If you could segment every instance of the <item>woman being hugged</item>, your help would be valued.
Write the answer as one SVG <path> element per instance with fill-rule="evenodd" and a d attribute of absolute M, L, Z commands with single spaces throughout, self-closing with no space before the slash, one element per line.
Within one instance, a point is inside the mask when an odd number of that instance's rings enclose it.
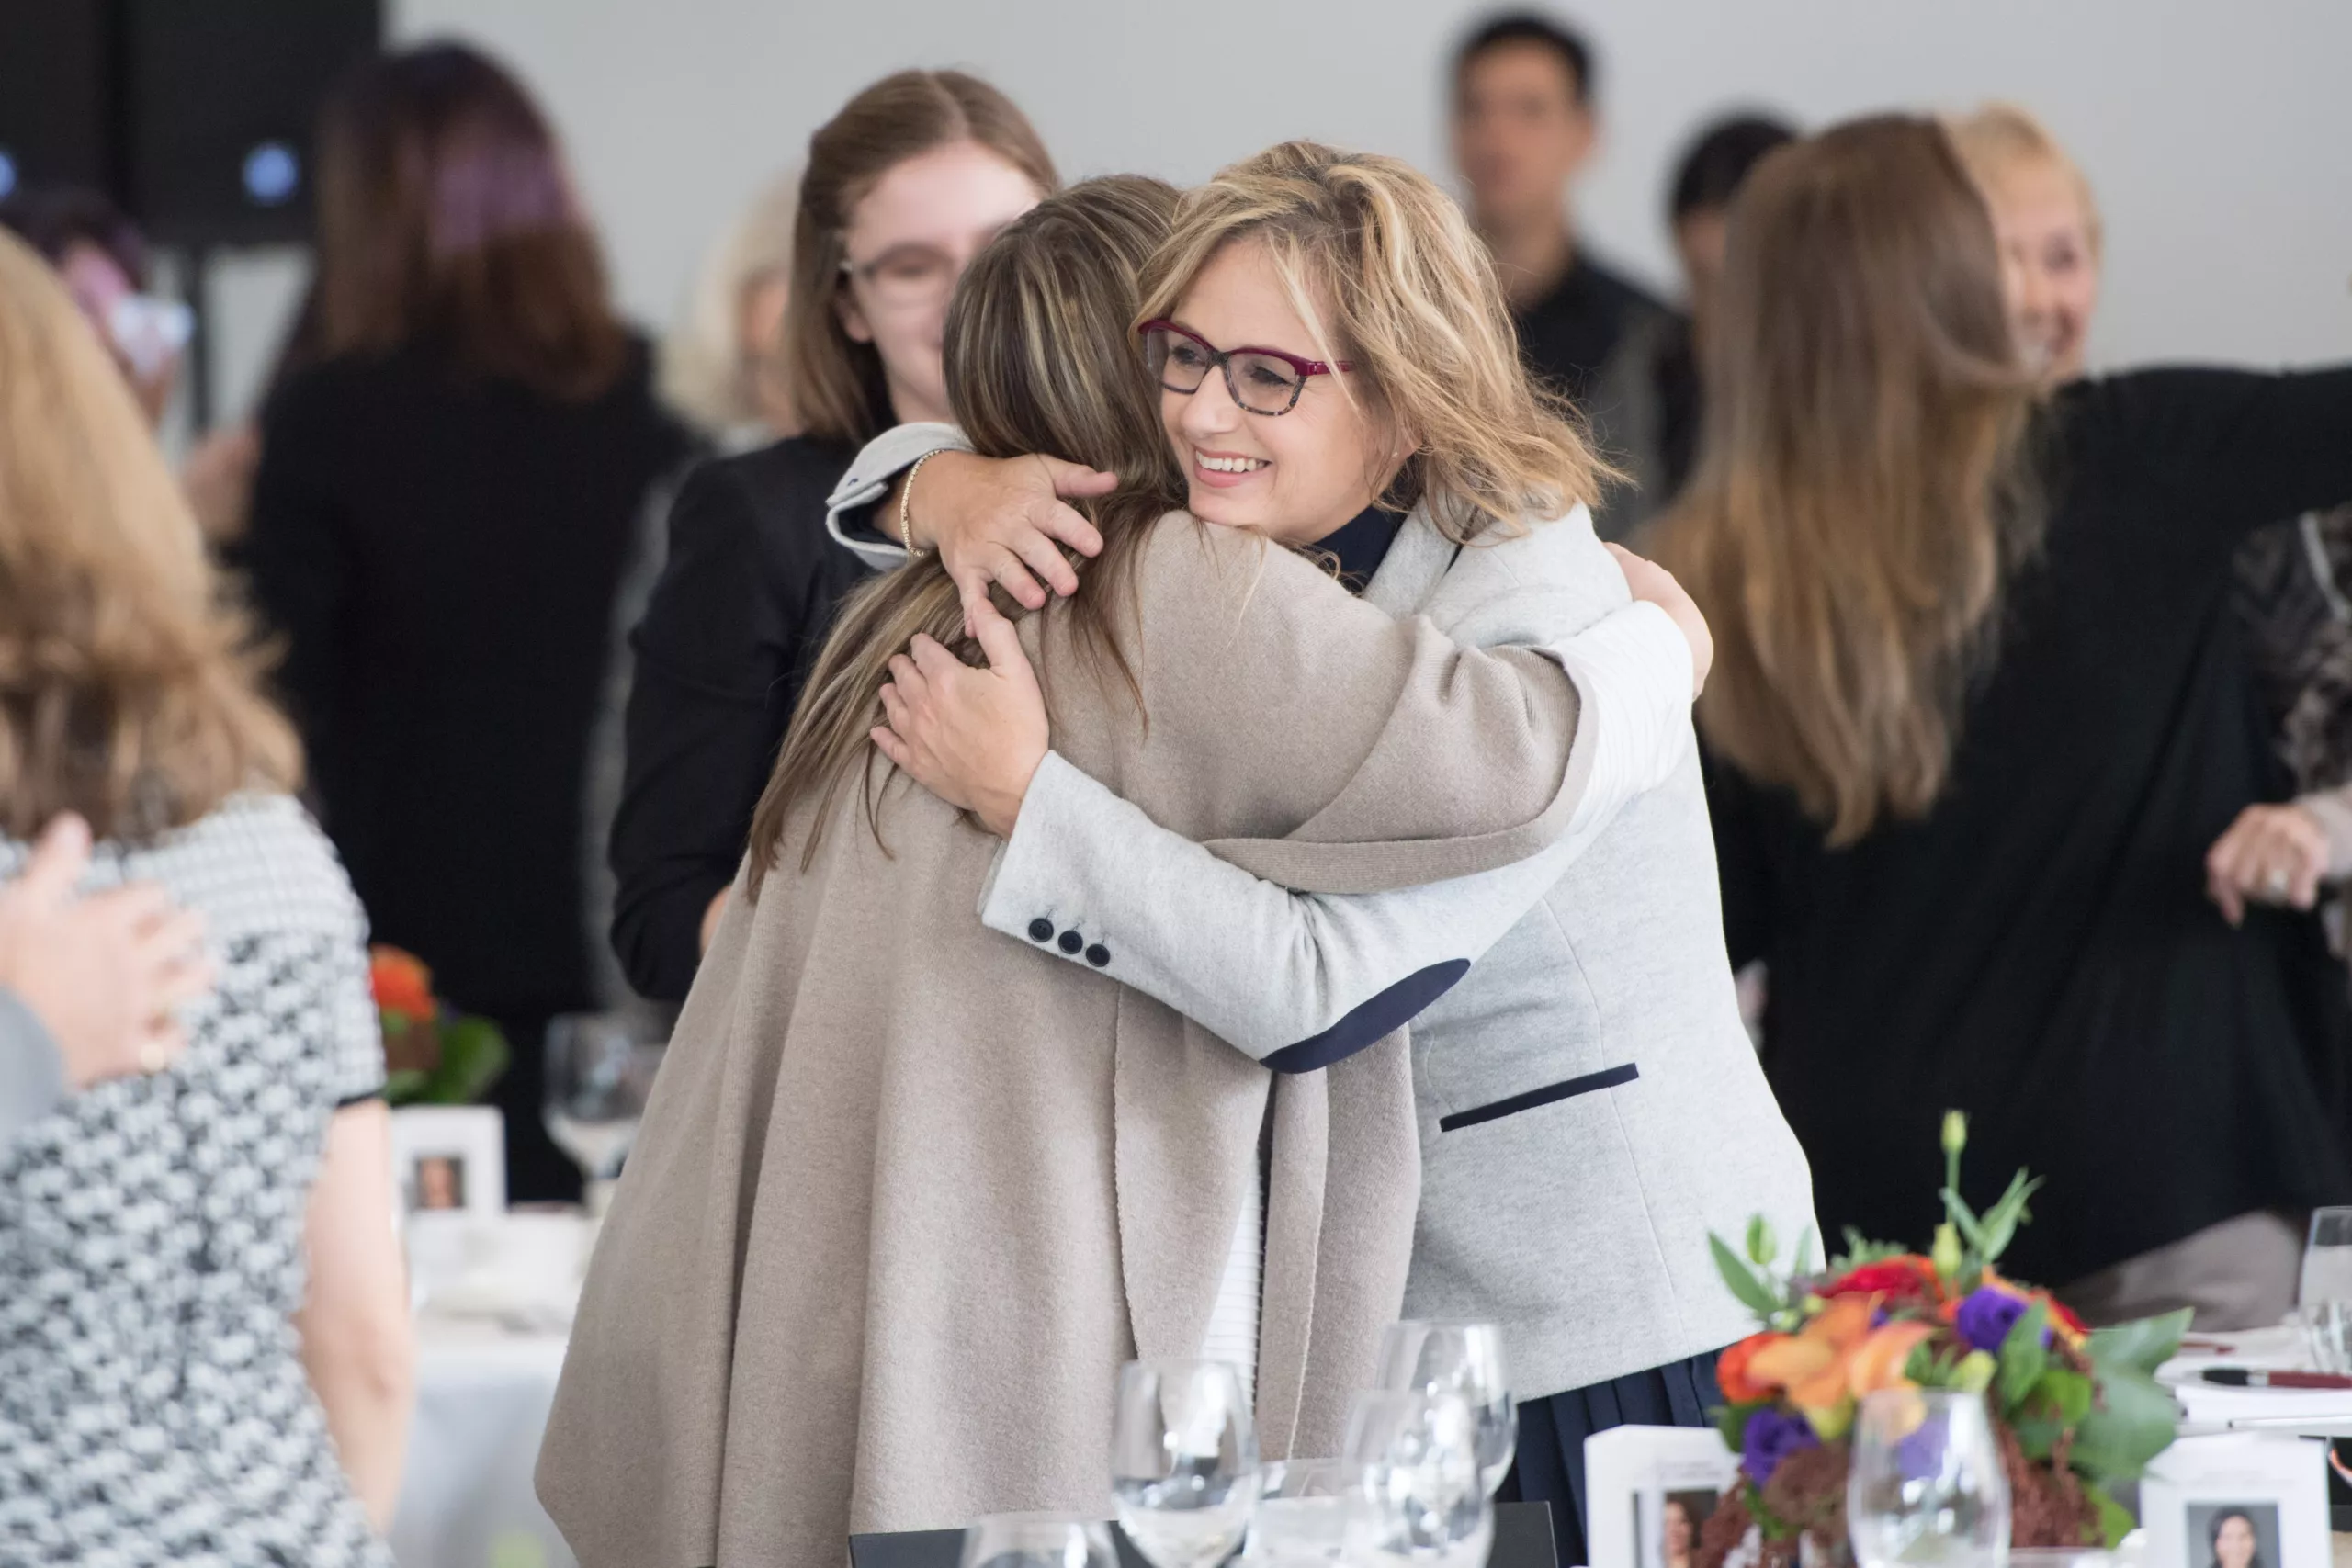
<path fill-rule="evenodd" d="M 1061 451 L 1117 476 L 1119 493 L 1091 506 L 1102 547 L 1076 597 L 967 639 L 956 586 L 934 558 L 865 583 L 842 607 L 755 818 L 750 852 L 684 1010 L 590 1277 L 540 1466 L 540 1494 L 585 1564 L 837 1561 L 848 1532 L 955 1525 L 1005 1507 L 1109 1508 L 1102 1445 L 1121 1360 L 1201 1353 L 1228 1300 L 1245 1300 L 1251 1330 L 1238 1344 L 1272 1452 L 1328 1449 L 1401 1297 L 1417 1167 L 1407 1061 L 1393 1032 L 1329 1074 L 1278 1076 L 1122 985 L 1118 942 L 1074 919 L 1016 943 L 973 921 L 998 846 L 963 814 L 911 786 L 869 742 L 894 657 L 917 633 L 1012 673 L 1041 668 L 1068 753 L 1162 818 L 1294 886 L 1381 888 L 1487 871 L 1608 809 L 1589 750 L 1612 727 L 1627 749 L 1688 707 L 1689 649 L 1662 615 L 1630 609 L 1559 649 L 1476 652 L 1351 600 L 1307 561 L 1172 511 L 1183 491 L 1128 336 L 1138 268 L 1166 236 L 1175 194 L 1155 181 L 1098 180 L 1040 205 L 978 256 L 948 319 L 945 364 L 953 409 L 984 452 Z M 1561 670 L 1593 655 L 1589 705 Z M 1271 1117 L 1271 1157 L 1258 1200 L 1260 1136 Z M 1264 1334 L 1256 1324 L 1261 1214 Z M 1302 737 L 1306 755 L 1266 760 Z"/>
<path fill-rule="evenodd" d="M 1069 753 L 1019 688 L 921 650 L 888 696 L 902 740 L 890 743 L 918 778 L 1008 837 L 980 919 L 1015 940 L 1077 926 L 1114 955 L 1107 969 L 1282 1073 L 1312 1073 L 1409 1021 L 1423 1189 L 1404 1311 L 1416 1317 L 1496 1319 L 1503 1325 L 1522 1433 L 1515 1495 L 1554 1501 L 1565 1562 L 1579 1560 L 1584 1437 L 1624 1422 L 1701 1424 L 1713 1403 L 1713 1357 L 1747 1326 L 1713 1269 L 1707 1236 L 1734 1234 L 1759 1209 L 1792 1244 L 1811 1219 L 1806 1165 L 1772 1100 L 1740 1021 L 1722 936 L 1713 847 L 1687 710 L 1628 750 L 1651 758 L 1623 811 L 1591 818 L 1487 875 L 1356 900 L 1240 866 Z M 1183 468 L 1195 517 L 1336 562 L 1304 637 L 1337 637 L 1365 604 L 1481 647 L 1555 645 L 1627 605 L 1630 577 L 1670 603 L 1671 580 L 1596 541 L 1585 505 L 1593 467 L 1575 427 L 1527 379 L 1490 262 L 1444 193 L 1398 161 L 1294 142 L 1233 166 L 1186 197 L 1174 233 L 1146 276 L 1140 328 L 1168 446 Z M 1000 522 L 957 518 L 955 458 L 915 478 L 910 515 L 935 526 L 952 562 Z M 1588 692 L 1596 779 L 1614 795 L 1627 739 L 1604 694 Z M 1319 739 L 1295 728 L 1259 740 L 1253 768 L 1297 767 Z M 1195 679 L 1233 680 L 1231 660 L 1216 659 Z"/>

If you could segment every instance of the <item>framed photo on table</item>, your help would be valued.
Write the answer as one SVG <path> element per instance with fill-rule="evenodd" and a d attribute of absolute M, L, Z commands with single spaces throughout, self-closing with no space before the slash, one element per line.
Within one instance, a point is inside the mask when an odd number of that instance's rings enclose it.
<path fill-rule="evenodd" d="M 403 1215 L 411 1222 L 433 1223 L 436 1216 L 494 1218 L 505 1213 L 503 1120 L 496 1108 L 478 1106 L 431 1106 L 397 1109 L 390 1117 L 393 1173 Z"/>
<path fill-rule="evenodd" d="M 2328 1498 L 2328 1446 L 2325 1440 L 2276 1434 L 2233 1433 L 2181 1438 L 2154 1463 L 2141 1487 L 2141 1517 L 2147 1533 L 2146 1568 L 2330 1568 L 2331 1546 Z"/>
<path fill-rule="evenodd" d="M 1723 1495 L 1736 1484 L 1737 1459 L 1713 1428 L 1623 1427 L 1594 1434 L 1586 1442 L 1588 1544 L 1591 1568 L 1688 1568 L 1695 1554 L 1699 1533 Z"/>

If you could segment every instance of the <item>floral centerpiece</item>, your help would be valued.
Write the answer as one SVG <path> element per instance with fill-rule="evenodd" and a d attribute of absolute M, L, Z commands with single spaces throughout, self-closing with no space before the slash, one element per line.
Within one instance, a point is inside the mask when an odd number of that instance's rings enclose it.
<path fill-rule="evenodd" d="M 1777 1243 L 1761 1218 L 1750 1224 L 1743 1253 L 1711 1236 L 1717 1265 L 1733 1293 L 1758 1314 L 1763 1329 L 1724 1351 L 1716 1372 L 1724 1399 L 1718 1427 L 1740 1459 L 1738 1483 L 1702 1529 L 1698 1568 L 1718 1568 L 1752 1536 L 1759 1536 L 1765 1564 L 1792 1563 L 1806 1542 L 1830 1561 L 1845 1558 L 1849 1434 L 1860 1398 L 1884 1389 L 1953 1390 L 1984 1396 L 2012 1495 L 2012 1544 L 2021 1547 L 2113 1546 L 2133 1524 L 2109 1489 L 2138 1475 L 2176 1437 L 2177 1405 L 2153 1373 L 2175 1351 L 2190 1314 L 2186 1311 L 2093 1332 L 2046 1291 L 2002 1277 L 1995 1265 L 2023 1222 L 2037 1182 L 2019 1171 L 1997 1203 L 1979 1216 L 1958 1193 L 1958 1163 L 1966 1140 L 1965 1117 L 1951 1111 L 1943 1120 L 1946 1216 L 1925 1256 L 1846 1234 L 1847 1252 L 1819 1273 L 1808 1272 L 1812 1235 L 1802 1237 L 1787 1275 L 1775 1271 Z"/>
<path fill-rule="evenodd" d="M 510 1062 L 510 1048 L 497 1026 L 486 1019 L 459 1015 L 434 996 L 430 970 L 412 953 L 379 944 L 370 948 L 370 984 L 385 1048 L 387 1069 L 386 1100 L 394 1106 L 419 1104 L 451 1105 L 475 1103 L 504 1072 Z"/>

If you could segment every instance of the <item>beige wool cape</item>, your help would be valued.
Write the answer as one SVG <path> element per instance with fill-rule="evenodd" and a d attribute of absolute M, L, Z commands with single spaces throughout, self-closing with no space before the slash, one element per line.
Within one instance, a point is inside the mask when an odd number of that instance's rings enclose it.
<path fill-rule="evenodd" d="M 984 930 L 977 915 L 999 842 L 900 775 L 884 786 L 876 839 L 845 789 L 806 873 L 798 864 L 814 808 L 803 806 L 755 904 L 738 886 L 691 992 L 594 1257 L 538 1466 L 538 1493 L 585 1568 L 839 1565 L 851 1532 L 958 1526 L 985 1512 L 1046 1507 L 1109 1513 L 1108 1446 L 1117 1367 L 1127 1359 L 1198 1354 L 1261 1137 L 1272 1125 L 1257 1411 L 1268 1456 L 1334 1451 L 1349 1393 L 1369 1382 L 1380 1330 L 1398 1314 L 1419 1193 L 1418 1144 L 1403 1032 L 1322 1072 L 1282 1077 L 1117 980 L 1117 954 L 1098 973 Z M 1115 621 L 1146 713 L 1114 671 L 1097 674 L 1056 612 L 1029 617 L 1022 636 L 1045 681 L 1057 751 L 1158 820 L 1261 875 L 1302 891 L 1368 892 L 1473 874 L 1525 857 L 1558 835 L 1582 784 L 1576 693 L 1558 666 L 1532 651 L 1459 649 L 1423 621 L 1392 622 L 1295 555 L 1174 513 L 1156 525 Z"/>

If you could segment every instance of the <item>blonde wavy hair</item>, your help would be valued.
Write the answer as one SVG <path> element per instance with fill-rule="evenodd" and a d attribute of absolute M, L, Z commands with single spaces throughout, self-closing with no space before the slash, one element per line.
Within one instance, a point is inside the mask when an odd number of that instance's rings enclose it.
<path fill-rule="evenodd" d="M 48 265 L 13 237 L 0 233 L 0 830 L 24 839 L 61 810 L 79 811 L 101 838 L 141 838 L 196 821 L 240 788 L 295 786 L 300 753 L 291 728 L 258 691 L 259 664 L 245 619 L 223 604 L 194 521 L 123 379 Z"/>
<path fill-rule="evenodd" d="M 1179 302 L 1211 259 L 1227 245 L 1247 241 L 1262 246 L 1322 359 L 1351 361 L 1355 373 L 1337 378 L 1344 395 L 1359 396 L 1416 449 L 1380 500 L 1398 511 L 1426 502 L 1432 524 L 1457 543 L 1559 515 L 1617 476 L 1595 455 L 1571 408 L 1534 381 L 1520 355 L 1515 328 L 1490 256 L 1454 202 L 1426 176 L 1396 159 L 1292 141 L 1227 168 L 1181 200 L 1174 232 L 1144 273 L 1138 322 L 1180 314 Z"/>
<path fill-rule="evenodd" d="M 2082 212 L 2086 236 L 2094 263 L 2103 255 L 2103 223 L 2092 187 L 2079 166 L 2041 120 L 2019 105 L 1994 101 L 1945 122 L 1945 128 L 1972 178 L 1990 200 L 2012 170 L 2037 164 L 2056 169 L 2071 186 Z"/>

